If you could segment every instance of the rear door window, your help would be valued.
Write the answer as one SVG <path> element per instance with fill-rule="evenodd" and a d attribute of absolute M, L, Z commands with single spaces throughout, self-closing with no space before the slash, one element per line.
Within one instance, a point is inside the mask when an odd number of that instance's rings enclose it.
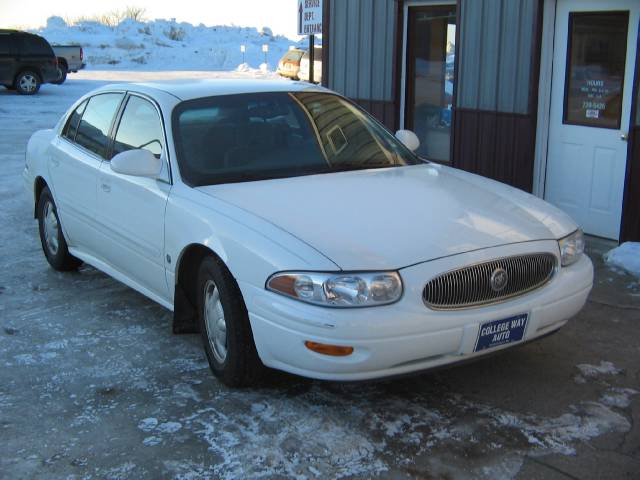
<path fill-rule="evenodd" d="M 9 55 L 11 52 L 11 39 L 9 34 L 1 34 L 0 32 L 0 55 Z"/>
<path fill-rule="evenodd" d="M 21 35 L 23 39 L 23 48 L 24 54 L 32 55 L 45 56 L 53 56 L 53 52 L 50 46 L 46 40 L 41 37 L 34 35 Z"/>
<path fill-rule="evenodd" d="M 75 138 L 76 143 L 104 158 L 106 157 L 107 150 L 109 142 L 109 132 L 116 112 L 123 97 L 123 93 L 107 93 L 96 95 L 89 100 L 78 126 Z"/>
<path fill-rule="evenodd" d="M 158 112 L 152 103 L 140 97 L 132 95 L 128 100 L 120 121 L 113 146 L 113 155 L 126 151 L 136 149 L 144 149 L 149 151 L 157 157 L 155 158 L 160 158 L 163 148 L 163 131 L 161 122 Z"/>
<path fill-rule="evenodd" d="M 76 134 L 78 125 L 82 117 L 82 115 L 87 104 L 87 101 L 83 101 L 74 111 L 69 117 L 65 126 L 63 130 L 62 135 L 72 141 L 75 141 Z"/>

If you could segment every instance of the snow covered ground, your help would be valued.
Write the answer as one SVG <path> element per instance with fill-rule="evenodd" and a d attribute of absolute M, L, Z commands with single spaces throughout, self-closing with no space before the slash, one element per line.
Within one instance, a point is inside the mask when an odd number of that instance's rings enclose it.
<path fill-rule="evenodd" d="M 605 261 L 612 267 L 621 269 L 640 279 L 640 242 L 626 242 L 611 250 L 605 254 Z"/>
<path fill-rule="evenodd" d="M 266 387 L 229 391 L 211 376 L 198 335 L 171 335 L 171 313 L 89 266 L 68 274 L 51 271 L 42 255 L 30 205 L 26 203 L 21 179 L 26 141 L 35 130 L 52 127 L 64 110 L 86 91 L 109 82 L 190 77 L 269 77 L 274 74 L 254 70 L 246 72 L 129 72 L 89 70 L 73 76 L 62 86 L 45 85 L 37 96 L 24 97 L 0 88 L 0 270 L 0 478 L 179 478 L 310 478 L 390 477 L 395 478 L 513 478 L 537 473 L 536 478 L 548 478 L 560 469 L 584 468 L 572 478 L 621 477 L 638 469 L 638 419 L 632 416 L 638 405 L 638 334 L 636 312 L 592 305 L 556 336 L 474 364 L 440 372 L 380 383 L 339 384 L 309 381 L 277 373 Z"/>
<path fill-rule="evenodd" d="M 188 70 L 233 70 L 245 62 L 248 68 L 259 69 L 261 64 L 266 63 L 272 71 L 281 57 L 291 47 L 298 42 L 279 35 L 273 35 L 269 27 L 257 28 L 230 26 L 199 26 L 167 20 L 159 20 L 140 22 L 126 19 L 114 28 L 96 22 L 84 21 L 68 26 L 61 17 L 50 17 L 45 27 L 31 31 L 44 37 L 52 44 L 77 44 L 83 46 L 88 69 L 103 69 Z M 269 48 L 266 56 L 262 49 L 264 44 Z M 245 46 L 245 54 L 241 53 L 241 45 Z"/>

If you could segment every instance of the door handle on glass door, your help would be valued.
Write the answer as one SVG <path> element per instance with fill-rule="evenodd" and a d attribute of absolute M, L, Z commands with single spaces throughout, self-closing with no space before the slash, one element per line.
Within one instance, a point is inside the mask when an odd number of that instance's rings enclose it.
<path fill-rule="evenodd" d="M 621 133 L 620 138 L 621 140 L 626 142 L 627 140 L 628 142 L 628 132 L 626 133 Z"/>

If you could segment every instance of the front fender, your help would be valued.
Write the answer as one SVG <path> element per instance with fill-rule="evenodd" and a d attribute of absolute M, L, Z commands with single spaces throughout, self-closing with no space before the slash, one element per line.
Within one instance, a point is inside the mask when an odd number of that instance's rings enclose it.
<path fill-rule="evenodd" d="M 268 277 L 277 271 L 290 270 L 339 270 L 338 266 L 312 247 L 276 226 L 246 211 L 181 184 L 172 189 L 165 215 L 165 249 L 167 263 L 170 258 L 173 263 L 166 268 L 168 285 L 176 285 L 180 258 L 186 248 L 194 244 L 204 245 L 220 257 L 239 284 L 244 283 L 263 288 Z"/>

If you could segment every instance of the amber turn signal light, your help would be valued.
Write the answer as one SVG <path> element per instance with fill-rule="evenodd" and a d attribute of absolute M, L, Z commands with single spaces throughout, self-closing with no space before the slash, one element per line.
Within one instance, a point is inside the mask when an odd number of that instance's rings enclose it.
<path fill-rule="evenodd" d="M 341 346 L 325 344 L 309 341 L 305 341 L 305 346 L 309 349 L 315 352 L 326 355 L 335 356 L 347 356 L 353 353 L 354 350 L 353 347 L 347 346 Z"/>

